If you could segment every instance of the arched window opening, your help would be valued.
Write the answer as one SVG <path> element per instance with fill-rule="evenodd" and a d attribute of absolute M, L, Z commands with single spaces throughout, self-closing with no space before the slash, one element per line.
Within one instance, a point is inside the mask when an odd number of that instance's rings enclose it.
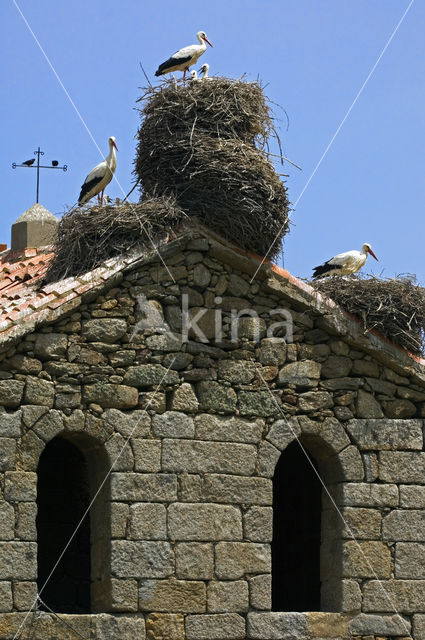
<path fill-rule="evenodd" d="M 39 592 L 47 581 L 40 598 L 55 612 L 80 614 L 108 610 L 108 603 L 105 599 L 108 592 L 109 566 L 108 542 L 110 527 L 106 485 L 101 491 L 74 536 L 74 531 L 86 512 L 106 473 L 106 454 L 95 440 L 80 435 L 70 439 L 58 436 L 48 443 L 40 458 L 38 467 L 37 518 L 38 554 L 38 586 Z M 55 565 L 67 545 L 63 555 L 56 568 Z"/>
<path fill-rule="evenodd" d="M 273 529 L 272 552 L 272 611 L 320 611 L 321 601 L 320 558 L 321 535 L 322 487 L 319 479 L 298 442 L 294 441 L 283 452 L 276 467 L 273 484 Z M 314 467 L 318 468 L 315 459 L 309 454 Z"/>
<path fill-rule="evenodd" d="M 38 542 L 38 589 L 41 589 L 88 507 L 90 502 L 90 495 L 87 463 L 81 451 L 72 443 L 58 436 L 48 444 L 40 458 L 38 470 L 38 511 L 37 520 Z M 41 596 L 48 606 L 57 612 L 68 613 L 87 613 L 91 612 L 90 595 L 90 519 L 87 515 L 46 585 Z"/>

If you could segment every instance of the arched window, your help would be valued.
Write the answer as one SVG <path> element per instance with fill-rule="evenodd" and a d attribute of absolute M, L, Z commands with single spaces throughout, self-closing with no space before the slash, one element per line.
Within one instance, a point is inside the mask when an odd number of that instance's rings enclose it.
<path fill-rule="evenodd" d="M 57 613 L 88 613 L 107 610 L 108 603 L 104 601 L 105 583 L 109 576 L 107 538 L 109 530 L 109 510 L 107 504 L 107 486 L 103 487 L 75 535 L 75 530 L 87 510 L 107 471 L 106 455 L 95 439 L 79 435 L 70 439 L 58 436 L 48 443 L 40 458 L 38 467 L 37 516 L 38 558 L 38 591 L 47 583 L 41 594 L 41 599 Z M 67 547 L 59 563 L 55 566 L 65 547 Z"/>
<path fill-rule="evenodd" d="M 282 453 L 275 470 L 273 485 L 273 529 L 272 552 L 272 611 L 320 611 L 321 605 L 320 554 L 321 539 L 322 485 L 314 470 L 318 468 L 315 459 L 309 454 L 313 468 L 298 442 L 294 441 Z"/>

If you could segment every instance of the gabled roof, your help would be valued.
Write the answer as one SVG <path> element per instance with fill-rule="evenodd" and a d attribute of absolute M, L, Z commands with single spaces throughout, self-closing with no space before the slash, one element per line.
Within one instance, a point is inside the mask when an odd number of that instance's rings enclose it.
<path fill-rule="evenodd" d="M 39 324 L 51 322 L 80 305 L 83 294 L 103 286 L 117 273 L 130 264 L 137 256 L 123 258 L 119 257 L 106 261 L 104 265 L 88 273 L 78 277 L 72 277 L 38 288 L 39 283 L 54 255 L 52 247 L 28 248 L 22 251 L 6 250 L 0 254 L 0 347 L 5 346 L 35 329 Z"/>
<path fill-rule="evenodd" d="M 62 316 L 119 282 L 126 272 L 144 264 L 158 261 L 158 251 L 164 260 L 181 250 L 193 235 L 208 237 L 212 245 L 211 251 L 216 258 L 262 280 L 266 291 L 285 297 L 295 309 L 310 310 L 321 316 L 324 328 L 373 355 L 382 362 L 406 375 L 414 375 L 419 383 L 425 384 L 425 360 L 412 355 L 389 341 L 373 330 L 365 334 L 358 320 L 344 311 L 331 300 L 326 298 L 309 285 L 284 270 L 254 254 L 242 250 L 201 225 L 197 224 L 183 231 L 176 237 L 156 250 L 143 247 L 133 250 L 127 254 L 108 259 L 99 267 L 78 277 L 71 277 L 41 287 L 37 287 L 54 255 L 52 247 L 28 248 L 22 251 L 7 250 L 0 253 L 0 347 L 2 351 L 40 325 L 54 322 Z"/>

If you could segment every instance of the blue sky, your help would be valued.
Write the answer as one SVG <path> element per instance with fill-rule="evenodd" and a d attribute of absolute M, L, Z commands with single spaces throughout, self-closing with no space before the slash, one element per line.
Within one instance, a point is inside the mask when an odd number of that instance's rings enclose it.
<path fill-rule="evenodd" d="M 115 134 L 119 150 L 116 176 L 125 194 L 131 187 L 138 115 L 134 107 L 144 81 L 139 66 L 140 59 L 153 82 L 156 67 L 178 48 L 196 42 L 195 32 L 203 28 L 214 46 L 201 59 L 210 63 L 210 74 L 239 77 L 246 72 L 248 79 L 262 78 L 268 97 L 287 111 L 291 123 L 287 132 L 285 115 L 277 108 L 284 153 L 303 168 L 302 172 L 285 165 L 290 200 L 295 203 L 406 8 L 410 0 L 218 0 L 207 4 L 186 0 L 182 9 L 168 0 L 153 2 L 129 0 L 16 0 L 100 149 L 106 154 L 108 137 Z M 337 253 L 370 242 L 380 261 L 368 260 L 367 271 L 386 276 L 413 272 L 425 284 L 424 243 L 425 229 L 424 130 L 425 92 L 425 4 L 415 1 L 292 214 L 293 225 L 284 245 L 284 266 L 297 276 L 309 277 L 312 267 Z M 46 170 L 41 174 L 40 202 L 56 215 L 75 202 L 86 174 L 100 159 L 99 152 L 20 15 L 13 0 L 2 0 L 2 35 L 4 74 L 0 99 L 2 122 L 1 168 L 3 213 L 0 224 L 0 242 L 10 242 L 10 225 L 35 199 L 35 170 L 11 169 L 11 163 L 29 159 L 40 144 L 47 165 L 53 158 L 69 165 L 68 173 Z M 123 196 L 118 184 L 112 182 L 107 192 L 113 197 Z"/>

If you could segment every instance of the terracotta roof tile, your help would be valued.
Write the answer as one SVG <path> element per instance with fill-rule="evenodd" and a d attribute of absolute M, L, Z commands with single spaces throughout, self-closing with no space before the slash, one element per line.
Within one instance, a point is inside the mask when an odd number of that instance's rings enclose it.
<path fill-rule="evenodd" d="M 61 306 L 77 297 L 78 294 L 74 291 L 72 291 L 67 295 L 59 298 L 48 303 L 48 307 L 51 309 L 56 309 Z"/>
<path fill-rule="evenodd" d="M 60 297 L 73 290 L 80 284 L 76 279 L 72 278 L 68 278 L 68 279 L 47 285 L 47 286 L 43 287 L 43 291 L 49 294 L 53 294 L 57 297 Z"/>
<path fill-rule="evenodd" d="M 12 324 L 11 320 L 5 319 L 4 320 L 0 320 L 0 330 L 1 332 L 5 330 L 11 326 Z"/>
<path fill-rule="evenodd" d="M 88 283 L 84 284 L 79 284 L 79 286 L 75 290 L 78 295 L 81 295 L 91 289 L 92 285 Z"/>
<path fill-rule="evenodd" d="M 48 295 L 44 295 L 40 294 L 41 295 L 37 296 L 32 297 L 29 301 L 29 305 L 34 309 L 32 310 L 37 310 L 46 306 L 50 302 L 56 299 L 56 297 L 54 294 Z"/>
<path fill-rule="evenodd" d="M 52 321 L 64 313 L 80 305 L 82 294 L 103 285 L 111 276 L 126 266 L 121 257 L 110 259 L 96 269 L 76 278 L 72 277 L 50 284 L 38 289 L 36 285 L 45 273 L 54 255 L 50 247 L 40 249 L 30 248 L 20 251 L 5 251 L 0 254 L 0 340 L 3 344 L 20 337 L 33 330 L 36 325 L 47 320 Z"/>

